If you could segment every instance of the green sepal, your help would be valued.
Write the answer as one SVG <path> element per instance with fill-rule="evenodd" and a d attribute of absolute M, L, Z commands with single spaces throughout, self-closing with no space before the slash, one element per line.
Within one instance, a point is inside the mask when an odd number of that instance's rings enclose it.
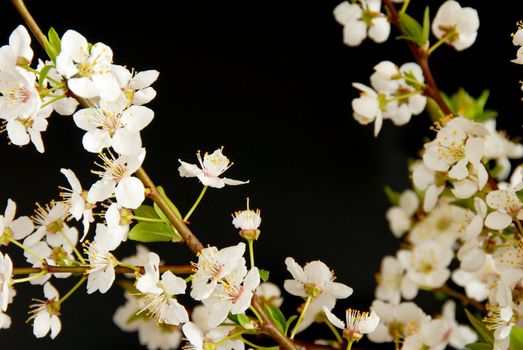
<path fill-rule="evenodd" d="M 270 271 L 262 269 L 259 269 L 259 273 L 260 277 L 263 282 L 267 282 L 269 278 L 270 272 Z"/>
<path fill-rule="evenodd" d="M 281 332 L 285 334 L 287 321 L 284 315 L 278 307 L 267 304 L 264 304 L 264 308 L 268 316 L 278 329 Z"/>
<path fill-rule="evenodd" d="M 488 330 L 483 322 L 471 313 L 466 309 L 465 308 L 465 312 L 468 319 L 471 324 L 476 331 L 478 333 L 481 340 L 489 345 L 493 345 L 494 339 L 492 333 Z M 478 349 L 484 349 L 482 348 L 475 348 Z"/>

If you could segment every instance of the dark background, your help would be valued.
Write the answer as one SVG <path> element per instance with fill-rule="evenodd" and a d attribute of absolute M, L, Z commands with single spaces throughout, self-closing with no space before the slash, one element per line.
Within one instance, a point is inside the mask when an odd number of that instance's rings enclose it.
<path fill-rule="evenodd" d="M 357 94 L 350 84 L 355 81 L 367 84 L 374 65 L 386 58 L 399 64 L 412 60 L 405 43 L 394 40 L 395 29 L 387 43 L 379 45 L 367 40 L 358 48 L 348 48 L 342 44 L 342 27 L 333 20 L 332 11 L 339 1 L 246 1 L 213 2 L 145 2 L 138 7 L 129 2 L 50 2 L 28 1 L 28 6 L 44 30 L 53 25 L 60 34 L 71 28 L 85 35 L 90 42 L 102 41 L 113 48 L 115 62 L 139 70 L 158 69 L 161 73 L 155 87 L 159 95 L 148 106 L 156 111 L 155 119 L 142 135 L 148 154 L 144 166 L 156 182 L 164 186 L 183 212 L 191 206 L 202 186 L 193 179 L 183 179 L 178 176 L 178 158 L 195 163 L 195 150 L 210 151 L 225 145 L 224 153 L 236 163 L 225 175 L 231 178 L 252 180 L 249 185 L 210 190 L 192 218 L 192 227 L 204 244 L 232 245 L 240 239 L 231 223 L 231 212 L 244 208 L 246 196 L 251 197 L 251 206 L 262 210 L 262 235 L 256 246 L 256 264 L 271 271 L 271 279 L 279 284 L 289 276 L 284 265 L 285 256 L 293 256 L 300 264 L 319 258 L 336 271 L 338 280 L 354 288 L 353 296 L 339 303 L 336 309 L 340 317 L 345 307 L 368 308 L 373 299 L 374 279 L 382 256 L 394 253 L 398 244 L 389 232 L 384 213 L 388 205 L 382 189 L 387 184 L 400 191 L 408 186 L 406 163 L 422 145 L 422 136 L 430 136 L 428 118 L 424 115 L 416 117 L 405 127 L 395 127 L 386 122 L 379 138 L 373 138 L 371 126 L 361 126 L 353 120 L 350 102 Z M 518 81 L 523 77 L 522 67 L 510 63 L 516 52 L 510 41 L 517 20 L 523 19 L 523 5 L 519 2 L 462 1 L 463 5 L 477 7 L 481 21 L 478 40 L 473 47 L 461 53 L 447 47 L 439 49 L 434 56 L 432 65 L 435 77 L 444 91 L 451 92 L 464 85 L 475 97 L 485 88 L 492 90 L 488 107 L 500 111 L 500 126 L 512 129 L 512 136 L 520 136 L 522 104 Z M 17 200 L 22 214 L 30 215 L 36 201 L 43 203 L 57 196 L 57 186 L 68 184 L 58 170 L 62 167 L 74 169 L 86 187 L 95 180 L 89 172 L 96 157 L 83 150 L 81 143 L 82 131 L 74 126 L 72 119 L 54 114 L 47 132 L 43 136 L 47 151 L 41 156 L 32 145 L 20 148 L 9 145 L 5 133 L 0 136 L 1 171 L 0 212 L 8 197 Z M 41 288 L 23 285 L 8 310 L 13 322 L 11 329 L 0 331 L 0 348 L 5 349 L 130 349 L 139 348 L 137 336 L 120 331 L 111 321 L 113 313 L 124 301 L 122 292 L 116 285 L 106 294 L 86 295 L 83 288 L 62 306 L 63 330 L 56 340 L 35 340 L 31 325 L 24 323 L 31 297 L 42 298 Z M 0 43 L 7 43 L 9 34 L 22 20 L 6 0 L 0 4 Z M 185 246 L 150 245 L 169 263 L 185 263 L 192 258 Z M 413 1 L 412 13 L 419 16 L 425 4 L 430 3 L 433 17 L 441 1 Z M 56 282 L 61 294 L 65 293 L 75 282 L 68 280 Z M 115 255 L 120 258 L 133 251 L 131 245 L 119 248 Z M 297 298 L 286 295 L 289 312 L 300 303 Z M 36 57 L 44 57 L 35 42 Z M 17 251 L 15 260 L 24 265 Z"/>

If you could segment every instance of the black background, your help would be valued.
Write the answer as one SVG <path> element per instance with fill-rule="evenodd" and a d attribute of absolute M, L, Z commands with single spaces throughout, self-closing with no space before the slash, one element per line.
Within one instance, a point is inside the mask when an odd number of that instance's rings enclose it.
<path fill-rule="evenodd" d="M 335 308 L 340 316 L 345 307 L 368 308 L 373 298 L 374 280 L 382 256 L 394 253 L 398 245 L 389 232 L 383 215 L 388 205 L 382 190 L 385 184 L 401 190 L 408 186 L 406 162 L 422 146 L 422 136 L 431 136 L 426 115 L 416 117 L 405 127 L 395 127 L 386 122 L 378 139 L 372 137 L 372 127 L 361 126 L 353 120 L 349 101 L 357 95 L 350 83 L 355 81 L 367 84 L 374 65 L 385 59 L 401 64 L 412 60 L 405 43 L 395 40 L 395 29 L 387 43 L 379 45 L 367 40 L 357 49 L 342 45 L 342 28 L 333 20 L 332 11 L 339 1 L 324 0 L 312 2 L 296 1 L 146 2 L 136 6 L 129 2 L 93 1 L 86 2 L 50 2 L 28 1 L 28 6 L 44 30 L 53 25 L 60 35 L 68 29 L 76 29 L 91 42 L 104 42 L 113 48 L 115 62 L 138 70 L 158 69 L 161 73 L 155 87 L 159 95 L 148 106 L 156 111 L 155 120 L 141 133 L 148 153 L 144 166 L 156 182 L 164 186 L 183 212 L 191 206 L 202 186 L 193 179 L 183 179 L 178 176 L 178 158 L 195 163 L 195 150 L 210 151 L 224 145 L 224 153 L 236 163 L 225 175 L 231 178 L 252 180 L 249 185 L 210 190 L 192 218 L 191 227 L 205 244 L 234 245 L 239 238 L 231 223 L 231 212 L 244 208 L 246 196 L 251 197 L 251 206 L 262 210 L 262 235 L 256 246 L 257 265 L 271 271 L 271 280 L 280 283 L 289 276 L 284 267 L 284 257 L 292 256 L 301 263 L 319 258 L 337 272 L 338 280 L 354 288 L 354 294 Z M 512 136 L 520 135 L 522 104 L 518 81 L 523 77 L 523 68 L 508 61 L 516 56 L 510 37 L 523 13 L 521 2 L 462 1 L 463 5 L 477 7 L 481 21 L 478 42 L 462 54 L 445 46 L 434 54 L 432 66 L 435 77 L 443 91 L 452 92 L 463 85 L 476 97 L 485 87 L 491 90 L 490 108 L 500 111 L 500 126 L 512 129 Z M 32 145 L 21 148 L 9 145 L 6 134 L 0 135 L 1 172 L 0 202 L 15 198 L 22 214 L 30 214 L 36 201 L 43 203 L 57 196 L 57 186 L 68 184 L 58 170 L 62 167 L 74 169 L 86 187 L 96 179 L 89 173 L 95 157 L 82 149 L 81 142 L 83 131 L 75 127 L 71 118 L 53 115 L 44 138 L 46 152 L 41 156 Z M 34 339 L 31 325 L 24 324 L 30 297 L 42 298 L 41 287 L 22 286 L 8 310 L 13 322 L 11 329 L 0 331 L 0 348 L 49 349 L 139 349 L 137 335 L 121 332 L 111 321 L 113 313 L 124 300 L 121 290 L 116 285 L 106 294 L 86 295 L 83 288 L 62 306 L 63 331 L 55 341 Z M 0 4 L 0 43 L 7 43 L 9 34 L 22 20 L 6 0 Z M 185 246 L 150 245 L 169 263 L 185 263 L 192 258 Z M 441 1 L 412 1 L 412 13 L 419 16 L 425 4 L 430 3 L 433 17 Z M 74 282 L 68 280 L 55 283 L 63 295 Z M 297 298 L 286 295 L 288 311 L 300 304 Z M 133 251 L 130 244 L 114 253 L 120 258 Z M 34 44 L 37 58 L 44 53 Z M 25 264 L 16 252 L 16 261 Z"/>

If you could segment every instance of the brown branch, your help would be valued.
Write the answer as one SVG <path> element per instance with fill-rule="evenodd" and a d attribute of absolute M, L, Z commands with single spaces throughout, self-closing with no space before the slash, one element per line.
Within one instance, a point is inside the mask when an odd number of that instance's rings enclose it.
<path fill-rule="evenodd" d="M 182 219 L 178 217 L 157 189 L 153 182 L 143 168 L 139 168 L 136 173 L 138 177 L 142 182 L 146 188 L 150 190 L 149 196 L 159 207 L 180 234 L 188 247 L 195 253 L 199 253 L 203 249 L 203 245 L 187 226 Z"/>
<path fill-rule="evenodd" d="M 41 46 L 45 49 L 46 44 L 48 44 L 48 41 L 45 35 L 42 31 L 26 7 L 23 0 L 11 0 L 11 2 L 17 10 L 22 17 L 26 24 L 34 35 Z"/>
<path fill-rule="evenodd" d="M 13 275 L 20 275 L 25 274 L 38 273 L 43 271 L 47 271 L 49 273 L 84 273 L 89 270 L 90 266 L 86 265 L 80 266 L 56 266 L 34 267 L 25 267 L 13 268 Z M 162 265 L 158 267 L 160 272 L 170 271 L 176 274 L 184 275 L 191 274 L 195 272 L 195 268 L 190 265 Z M 135 271 L 129 267 L 121 266 L 115 266 L 115 273 L 134 273 Z M 138 266 L 140 274 L 144 274 L 144 267 Z"/>
<path fill-rule="evenodd" d="M 431 98 L 436 102 L 446 115 L 453 114 L 453 113 L 442 97 L 441 93 L 435 81 L 429 66 L 428 55 L 427 51 L 422 49 L 412 41 L 406 40 L 408 46 L 416 60 L 422 69 L 425 80 L 427 86 L 424 92 L 425 95 Z M 395 25 L 402 33 L 399 16 L 395 7 L 391 0 L 384 0 L 384 4 L 388 10 L 389 14 L 389 21 Z"/>
<path fill-rule="evenodd" d="M 263 321 L 261 325 L 262 330 L 266 332 L 276 341 L 284 348 L 288 350 L 296 350 L 296 346 L 291 339 L 290 339 L 278 330 L 276 326 L 274 325 L 265 311 L 256 294 L 254 294 L 252 298 L 251 303 L 252 307 L 258 312 Z"/>
<path fill-rule="evenodd" d="M 447 294 L 451 297 L 459 301 L 465 306 L 470 305 L 477 309 L 479 311 L 484 314 L 486 311 L 484 305 L 479 302 L 468 297 L 467 296 L 452 289 L 448 286 L 446 285 L 441 286 L 443 287 L 433 289 L 430 291 L 434 293 L 441 292 Z"/>

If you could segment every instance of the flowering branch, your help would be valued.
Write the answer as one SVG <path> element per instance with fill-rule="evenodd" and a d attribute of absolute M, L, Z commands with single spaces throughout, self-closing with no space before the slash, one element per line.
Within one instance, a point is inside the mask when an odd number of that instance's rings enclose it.
<path fill-rule="evenodd" d="M 34 267 L 25 267 L 13 268 L 13 275 L 17 275 L 37 273 L 44 271 L 48 273 L 74 273 L 81 274 L 85 273 L 89 270 L 90 266 L 88 265 L 84 265 L 80 266 L 56 266 Z M 194 273 L 195 269 L 192 265 L 162 265 L 158 267 L 160 272 L 170 271 L 175 274 L 190 274 Z M 144 272 L 144 267 L 140 266 L 138 271 L 126 266 L 115 266 L 115 273 L 131 273 L 138 272 L 142 275 Z"/>
<path fill-rule="evenodd" d="M 442 287 L 431 290 L 434 293 L 442 292 L 459 301 L 465 306 L 470 305 L 477 309 L 479 311 L 484 314 L 486 311 L 485 307 L 480 303 L 452 289 L 446 285 L 443 285 Z"/>
<path fill-rule="evenodd" d="M 446 115 L 453 114 L 453 113 L 442 97 L 438 87 L 431 72 L 428 59 L 429 57 L 429 52 L 421 48 L 412 41 L 407 40 L 408 46 L 423 72 L 423 74 L 426 80 L 426 88 L 424 92 L 426 96 L 431 97 L 436 102 Z M 387 8 L 389 13 L 389 21 L 392 23 L 401 31 L 400 19 L 398 13 L 391 0 L 384 0 L 384 4 Z"/>

